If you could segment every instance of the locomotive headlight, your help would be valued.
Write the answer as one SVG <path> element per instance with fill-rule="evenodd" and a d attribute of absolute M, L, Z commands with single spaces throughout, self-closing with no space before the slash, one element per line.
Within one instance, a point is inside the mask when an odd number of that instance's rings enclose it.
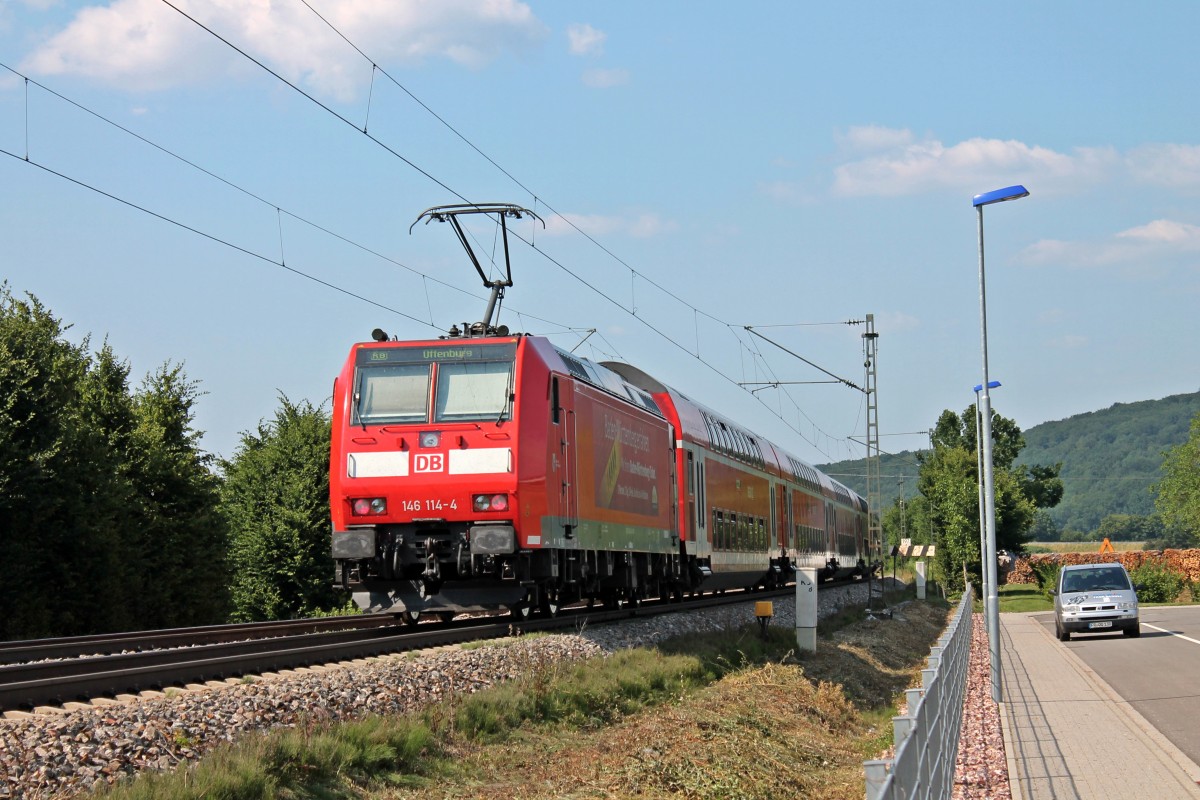
<path fill-rule="evenodd" d="M 359 498 L 351 501 L 352 513 L 356 516 L 383 515 L 387 513 L 387 507 L 386 498 Z"/>
<path fill-rule="evenodd" d="M 508 495 L 504 494 L 480 494 L 473 496 L 472 501 L 473 507 L 476 512 L 488 512 L 507 511 L 509 507 Z"/>

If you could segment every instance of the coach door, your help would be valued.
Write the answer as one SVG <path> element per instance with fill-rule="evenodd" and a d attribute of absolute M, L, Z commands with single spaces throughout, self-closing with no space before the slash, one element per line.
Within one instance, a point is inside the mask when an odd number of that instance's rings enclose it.
<path fill-rule="evenodd" d="M 573 382 L 556 375 L 551 375 L 551 400 L 550 467 L 548 477 L 548 497 L 557 499 L 557 508 L 551 512 L 557 517 L 566 537 L 571 538 L 578 523 L 578 494 L 575 483 L 577 478 L 576 417 L 574 412 Z M 557 484 L 557 493 L 552 489 Z"/>
<path fill-rule="evenodd" d="M 771 484 L 771 492 L 773 512 L 772 517 L 772 531 L 773 535 L 772 550 L 778 549 L 785 553 L 788 545 L 788 534 L 789 526 L 787 521 L 788 515 L 787 487 L 783 484 Z"/>
<path fill-rule="evenodd" d="M 696 485 L 697 481 L 695 455 L 694 451 L 689 448 L 685 448 L 686 456 L 685 468 L 686 494 L 686 507 L 685 538 L 694 541 L 699 539 L 699 531 L 697 527 L 697 510 Z"/>

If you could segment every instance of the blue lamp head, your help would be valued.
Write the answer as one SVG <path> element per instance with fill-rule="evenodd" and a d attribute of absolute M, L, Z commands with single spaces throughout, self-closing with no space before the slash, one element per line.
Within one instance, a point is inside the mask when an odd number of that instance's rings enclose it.
<path fill-rule="evenodd" d="M 977 195 L 973 199 L 973 206 L 978 207 L 999 202 L 1014 200 L 1028 196 L 1030 193 L 1023 185 L 1014 185 L 989 192 Z"/>

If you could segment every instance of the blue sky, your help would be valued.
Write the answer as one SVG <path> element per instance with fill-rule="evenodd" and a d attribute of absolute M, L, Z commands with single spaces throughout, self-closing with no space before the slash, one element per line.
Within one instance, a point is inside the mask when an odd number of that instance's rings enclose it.
<path fill-rule="evenodd" d="M 130 362 L 135 382 L 164 362 L 180 362 L 204 390 L 195 421 L 210 452 L 232 456 L 240 433 L 273 415 L 280 396 L 323 403 L 349 346 L 378 326 L 401 338 L 430 337 L 483 314 L 485 291 L 447 225 L 409 225 L 429 206 L 463 201 L 511 202 L 536 210 L 548 224 L 517 223 L 512 277 L 500 320 L 594 359 L 629 361 L 814 463 L 863 455 L 864 396 L 796 359 L 745 327 L 860 387 L 864 383 L 862 326 L 843 324 L 873 313 L 878 339 L 879 422 L 886 452 L 921 447 L 941 410 L 966 408 L 981 377 L 977 230 L 972 195 L 1022 183 L 1031 196 L 985 209 L 989 342 L 994 407 L 1024 428 L 1083 412 L 1200 389 L 1195 323 L 1200 299 L 1200 151 L 1194 46 L 1200 7 L 1190 3 L 861 4 L 641 2 L 191 0 L 174 2 L 211 33 L 159 0 L 98 3 L 10 0 L 0 6 L 0 265 L 12 291 L 32 293 L 72 327 L 69 336 L 108 342 Z M 492 253 L 495 231 L 472 227 L 480 251 Z"/>

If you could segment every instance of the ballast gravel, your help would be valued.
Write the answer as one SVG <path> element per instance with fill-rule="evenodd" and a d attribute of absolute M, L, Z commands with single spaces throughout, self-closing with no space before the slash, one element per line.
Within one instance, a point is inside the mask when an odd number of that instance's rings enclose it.
<path fill-rule="evenodd" d="M 0 797 L 4 800 L 40 800 L 73 794 L 145 770 L 168 770 L 195 759 L 214 746 L 248 733 L 316 721 L 354 719 L 370 714 L 393 714 L 414 711 L 452 694 L 476 692 L 529 670 L 531 665 L 604 656 L 622 648 L 650 644 L 681 633 L 723 630 L 753 621 L 753 602 L 730 606 L 630 620 L 618 625 L 594 626 L 572 635 L 555 635 L 515 641 L 503 647 L 448 648 L 291 672 L 234 684 L 168 692 L 163 696 L 78 708 L 66 712 L 0 720 Z M 866 603 L 866 585 L 854 585 L 819 592 L 819 615 L 825 617 L 850 604 Z M 774 626 L 794 626 L 794 603 L 775 601 Z"/>

